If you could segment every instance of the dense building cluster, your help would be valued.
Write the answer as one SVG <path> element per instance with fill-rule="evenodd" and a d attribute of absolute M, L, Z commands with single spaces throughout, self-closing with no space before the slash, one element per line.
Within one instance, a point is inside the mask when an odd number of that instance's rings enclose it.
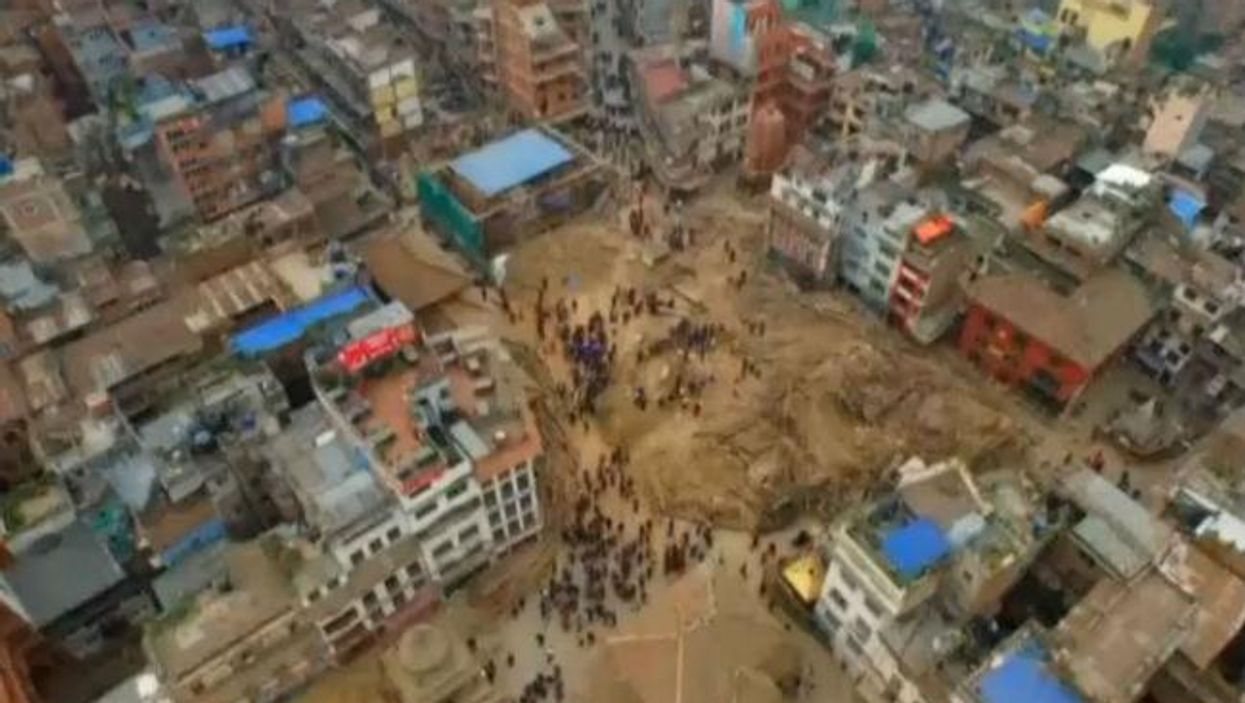
<path fill-rule="evenodd" d="M 1238 0 L 180 0 L 16 0 L 0 9 L 0 703 L 267 703 L 284 699 L 372 648 L 387 648 L 379 666 L 403 703 L 492 702 L 499 667 L 515 665 L 428 621 L 478 574 L 537 543 L 556 552 L 552 569 L 512 608 L 591 651 L 602 640 L 609 677 L 629 668 L 626 619 L 717 566 L 813 630 L 867 700 L 907 703 L 1224 703 L 1242 698 L 1245 606 L 1245 94 L 1245 6 Z M 993 380 L 1044 423 L 1086 418 L 1104 451 L 1019 460 L 984 472 L 953 455 L 898 460 L 852 506 L 813 518 L 793 553 L 727 564 L 717 526 L 649 513 L 652 486 L 637 484 L 628 447 L 597 443 L 597 422 L 667 423 L 711 423 L 716 395 L 770 382 L 755 348 L 795 346 L 766 332 L 769 319 L 720 319 L 724 306 L 679 286 L 680 277 L 725 278 L 721 296 L 750 296 L 749 282 L 780 276 L 797 305 L 867 318 L 907 350 Z M 716 612 L 662 631 L 653 650 L 703 673 L 716 654 L 759 677 L 751 700 L 805 700 L 810 677 L 790 666 L 762 676 L 752 658 L 780 659 L 782 635 Z M 515 253 L 546 231 L 607 226 L 620 248 L 574 253 L 592 270 L 660 271 L 593 301 L 573 273 L 522 290 L 507 274 Z M 517 700 L 570 700 L 571 667 L 550 653 Z M 792 462 L 817 463 L 816 448 L 785 441 L 782 454 L 749 454 L 748 481 L 764 488 Z M 695 202 L 724 191 L 749 210 L 748 233 L 728 236 Z M 707 635 L 739 627 L 757 646 L 715 653 Z M 820 505 L 837 487 L 822 485 L 773 513 Z M 772 408 L 773 427 L 796 425 L 786 401 Z M 1162 481 L 1143 485 L 1132 468 L 1162 466 Z M 692 270 L 722 253 L 726 274 Z"/>

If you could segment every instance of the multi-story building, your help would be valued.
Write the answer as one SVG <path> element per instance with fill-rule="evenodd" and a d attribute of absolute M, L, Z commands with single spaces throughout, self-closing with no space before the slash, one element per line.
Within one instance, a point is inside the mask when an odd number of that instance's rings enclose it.
<path fill-rule="evenodd" d="M 542 455 L 541 438 L 509 360 L 495 341 L 479 331 L 462 330 L 423 338 L 409 310 L 393 302 L 348 324 L 349 342 L 332 355 L 311 355 L 313 387 L 338 433 L 363 454 L 379 482 L 394 496 L 399 534 L 414 535 L 427 578 L 449 589 L 498 555 L 536 536 L 542 523 L 536 488 L 536 470 Z M 348 559 L 358 564 L 369 553 L 356 551 Z"/>
<path fill-rule="evenodd" d="M 751 114 L 749 94 L 745 86 L 712 76 L 704 65 L 694 64 L 686 67 L 675 46 L 668 45 L 637 50 L 630 53 L 634 73 L 633 84 L 639 86 L 640 99 L 638 105 L 640 131 L 645 140 L 647 161 L 657 177 L 669 187 L 692 191 L 704 183 L 717 167 L 739 161 L 743 156 Z"/>
<path fill-rule="evenodd" d="M 544 0 L 496 0 L 492 9 L 496 54 L 497 86 L 512 111 L 529 119 L 544 120 L 562 120 L 582 114 L 588 105 L 587 79 L 582 48 L 555 15 L 555 4 Z"/>
<path fill-rule="evenodd" d="M 382 146 L 423 125 L 424 119 L 414 45 L 386 20 L 381 7 L 365 0 L 337 0 L 331 3 L 299 2 L 289 13 L 288 26 L 303 44 L 294 52 L 323 86 L 327 97 L 347 119 L 347 128 L 362 147 Z"/>
<path fill-rule="evenodd" d="M 269 443 L 265 453 L 286 477 L 300 506 L 307 537 L 290 545 L 290 551 L 304 555 L 292 581 L 307 620 L 318 629 L 332 656 L 341 662 L 377 638 L 388 628 L 419 616 L 439 600 L 423 565 L 419 542 L 407 529 L 397 501 L 368 466 L 363 456 L 330 424 L 321 409 L 312 405 L 295 413 L 292 423 Z"/>
<path fill-rule="evenodd" d="M 321 671 L 326 663 L 325 647 L 316 630 L 308 625 L 290 596 L 282 565 L 275 561 L 281 544 L 272 534 L 254 541 L 230 545 L 227 552 L 228 588 L 208 590 L 196 596 L 190 606 L 169 611 L 149 629 L 143 642 L 148 658 L 174 703 L 231 703 L 241 700 L 264 702 L 277 701 Z"/>
<path fill-rule="evenodd" d="M 928 215 L 928 209 L 917 201 L 905 188 L 892 181 L 878 181 L 861 190 L 847 211 L 839 264 L 839 276 L 846 286 L 874 310 L 883 312 L 889 309 L 891 292 L 898 276 L 903 253 L 907 248 L 914 227 Z"/>
<path fill-rule="evenodd" d="M 842 230 L 845 207 L 852 191 L 862 185 L 859 169 L 849 165 L 833 168 L 807 150 L 798 148 L 791 158 L 791 164 L 773 177 L 770 190 L 769 251 L 783 262 L 797 279 L 814 286 L 832 283 L 837 272 L 837 244 Z"/>
<path fill-rule="evenodd" d="M 766 33 L 781 22 L 781 12 L 774 0 L 714 0 L 712 4 L 709 52 L 712 59 L 731 68 L 741 76 L 752 77 L 758 73 L 758 44 Z"/>
<path fill-rule="evenodd" d="M 967 139 L 971 120 L 967 113 L 945 100 L 933 99 L 909 108 L 905 115 L 910 151 L 913 158 L 924 166 L 935 166 L 946 162 L 953 157 L 956 151 Z"/>
<path fill-rule="evenodd" d="M 961 310 L 963 298 L 961 279 L 966 273 L 974 252 L 970 241 L 959 224 L 947 214 L 932 214 L 913 227 L 913 235 L 901 258 L 899 269 L 890 297 L 890 313 L 895 322 L 914 338 L 924 343 L 930 343 L 942 335 L 952 324 Z"/>
<path fill-rule="evenodd" d="M 1152 40 L 1162 25 L 1164 17 L 1162 6 L 1149 0 L 1061 0 L 1054 19 L 1066 33 L 1080 40 L 1106 62 L 1124 61 L 1130 63 L 1139 63 L 1147 57 Z"/>
<path fill-rule="evenodd" d="M 919 649 L 929 661 L 953 646 L 957 623 L 952 619 L 939 628 L 924 627 L 941 618 L 940 613 L 955 613 L 963 619 L 994 614 L 1000 597 L 1020 579 L 1041 549 L 1058 531 L 1036 507 L 1037 494 L 1021 477 L 1008 473 L 974 479 L 963 463 L 955 460 L 929 465 L 914 457 L 898 467 L 898 482 L 891 492 L 843 517 L 833 526 L 827 551 L 825 578 L 814 610 L 814 621 L 827 637 L 833 653 L 858 682 L 858 688 L 872 699 L 914 703 L 936 699 L 923 673 L 913 670 Z M 944 657 L 947 667 L 957 664 Z"/>
<path fill-rule="evenodd" d="M 214 220 L 274 192 L 281 184 L 277 171 L 277 143 L 285 128 L 285 102 L 282 97 L 268 94 L 258 88 L 252 75 L 243 66 L 235 66 L 189 84 L 197 100 L 185 109 L 163 118 L 155 128 L 157 146 L 163 161 L 170 167 L 179 186 L 192 201 L 199 216 L 205 220 Z"/>
<path fill-rule="evenodd" d="M 1032 234 L 1019 240 L 1026 248 L 1062 273 L 1082 281 L 1115 259 L 1153 217 L 1161 188 L 1158 180 L 1146 171 L 1117 162 L 1096 175 L 1094 183 L 1077 200 L 1037 224 Z"/>
<path fill-rule="evenodd" d="M 1134 340 L 1154 315 L 1154 308 L 1143 285 L 1127 273 L 1113 268 L 1101 271 L 1066 296 L 1055 291 L 1043 280 L 1026 272 L 1004 273 L 981 277 L 967 287 L 968 311 L 959 339 L 960 351 L 993 377 L 1006 384 L 1023 389 L 1029 397 L 1054 410 L 1060 410 L 1078 397 L 1094 378 Z"/>
<path fill-rule="evenodd" d="M 804 25 L 781 24 L 775 26 L 761 36 L 757 46 L 758 66 L 753 102 L 754 107 L 772 101 L 779 107 L 785 119 L 787 143 L 791 145 L 800 143 L 810 127 L 829 110 L 836 60 L 827 37 Z"/>

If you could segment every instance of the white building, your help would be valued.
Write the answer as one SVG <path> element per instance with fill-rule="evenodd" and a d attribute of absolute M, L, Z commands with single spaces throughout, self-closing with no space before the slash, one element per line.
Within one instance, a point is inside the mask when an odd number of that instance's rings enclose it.
<path fill-rule="evenodd" d="M 541 440 L 511 361 L 496 341 L 479 330 L 460 331 L 421 339 L 409 310 L 396 302 L 353 320 L 346 329 L 352 340 L 328 357 L 311 359 L 314 389 L 327 417 L 326 430 L 316 435 L 314 453 L 319 471 L 303 467 L 304 484 L 321 486 L 302 493 L 316 493 L 322 522 L 343 523 L 303 570 L 299 589 L 334 648 L 355 647 L 387 622 L 417 616 L 422 609 L 500 555 L 537 535 L 543 523 L 536 486 L 536 469 L 542 455 Z M 361 362 L 353 355 L 360 351 L 369 357 Z"/>
<path fill-rule="evenodd" d="M 834 526 L 828 549 L 826 576 L 814 611 L 815 620 L 828 639 L 832 651 L 854 677 L 866 698 L 912 703 L 934 700 L 923 688 L 924 673 L 942 664 L 943 650 L 953 645 L 969 616 L 991 613 L 1000 597 L 1022 575 L 1043 542 L 1045 518 L 1029 509 L 1034 502 L 1028 485 L 1011 474 L 983 478 L 981 487 L 960 460 L 928 465 L 915 457 L 899 467 L 895 491 L 848 514 Z M 956 613 L 963 621 L 948 620 L 947 613 Z"/>

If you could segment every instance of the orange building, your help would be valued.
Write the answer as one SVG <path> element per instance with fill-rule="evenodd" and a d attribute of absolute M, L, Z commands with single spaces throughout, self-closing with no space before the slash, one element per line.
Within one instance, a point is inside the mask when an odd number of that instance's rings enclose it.
<path fill-rule="evenodd" d="M 757 45 L 758 73 L 753 98 L 754 110 L 768 102 L 776 104 L 783 114 L 787 145 L 799 143 L 813 124 L 829 110 L 835 65 L 834 56 L 829 46 L 804 26 L 775 23 L 759 38 Z"/>
<path fill-rule="evenodd" d="M 513 111 L 529 119 L 563 119 L 581 114 L 587 107 L 586 75 L 580 46 L 559 22 L 549 4 L 543 0 L 496 0 L 494 7 L 495 40 L 497 56 L 496 69 L 499 88 Z"/>
<path fill-rule="evenodd" d="M 204 220 L 214 220 L 265 196 L 271 184 L 276 186 L 277 148 L 285 127 L 284 97 L 268 95 L 258 90 L 251 75 L 244 68 L 234 67 L 191 83 L 192 89 L 201 100 L 195 107 L 161 122 L 156 127 L 157 143 L 162 157 Z"/>

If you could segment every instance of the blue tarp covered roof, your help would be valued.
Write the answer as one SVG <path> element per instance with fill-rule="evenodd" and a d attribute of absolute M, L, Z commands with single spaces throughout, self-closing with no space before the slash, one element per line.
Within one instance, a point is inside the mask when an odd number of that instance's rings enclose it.
<path fill-rule="evenodd" d="M 892 566 L 904 578 L 913 579 L 918 577 L 929 567 L 937 563 L 951 552 L 951 544 L 942 530 L 934 521 L 924 518 L 918 518 L 900 527 L 892 529 L 882 536 L 882 549 L 883 553 Z"/>
<path fill-rule="evenodd" d="M 1003 663 L 985 674 L 981 679 L 980 692 L 985 703 L 1083 703 L 1083 698 L 1072 688 L 1052 674 L 1046 664 L 1047 658 L 1044 649 L 1036 642 L 1030 642 L 1008 656 Z"/>
<path fill-rule="evenodd" d="M 248 27 L 241 25 L 217 29 L 204 32 L 204 38 L 210 48 L 216 50 L 224 50 L 248 45 L 252 43 L 251 33 Z"/>
<path fill-rule="evenodd" d="M 305 306 L 291 310 L 269 319 L 234 336 L 232 342 L 233 352 L 246 356 L 253 356 L 277 349 L 297 340 L 312 326 L 323 321 L 354 310 L 370 299 L 361 287 L 353 287 L 337 293 L 323 297 Z"/>
<path fill-rule="evenodd" d="M 4 176 L 11 175 L 14 171 L 13 161 L 7 156 L 0 156 L 0 176 Z"/>
<path fill-rule="evenodd" d="M 535 129 L 527 129 L 462 156 L 452 162 L 450 168 L 488 198 L 516 186 L 530 181 L 574 160 L 572 153 L 556 140 Z"/>
<path fill-rule="evenodd" d="M 326 105 L 318 97 L 310 96 L 292 100 L 287 105 L 287 118 L 291 127 L 300 127 L 323 122 L 327 114 Z"/>
<path fill-rule="evenodd" d="M 1169 209 L 1188 229 L 1192 229 L 1195 225 L 1200 214 L 1205 207 L 1205 203 L 1195 194 L 1182 190 L 1175 190 L 1169 200 Z"/>

